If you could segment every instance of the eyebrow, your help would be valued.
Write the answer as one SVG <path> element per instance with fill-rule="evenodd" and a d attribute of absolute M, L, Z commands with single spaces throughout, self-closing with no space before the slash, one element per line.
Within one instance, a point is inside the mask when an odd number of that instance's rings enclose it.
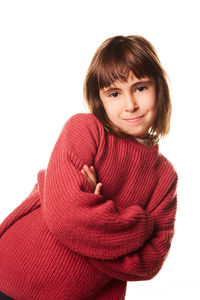
<path fill-rule="evenodd" d="M 132 87 L 132 88 L 141 84 L 152 84 L 152 80 L 150 79 L 148 80 L 138 81 L 130 86 Z M 117 87 L 112 86 L 114 87 L 110 86 L 112 87 L 107 88 L 109 89 L 103 90 L 104 95 L 105 94 L 107 94 L 114 91 L 117 91 L 122 90 L 116 86 Z"/>

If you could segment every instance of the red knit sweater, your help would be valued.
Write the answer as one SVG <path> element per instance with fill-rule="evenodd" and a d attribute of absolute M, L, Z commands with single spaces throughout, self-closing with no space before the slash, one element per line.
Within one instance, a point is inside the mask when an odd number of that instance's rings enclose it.
<path fill-rule="evenodd" d="M 176 190 L 177 176 L 175 170 L 166 158 L 158 152 L 158 146 L 145 146 L 130 138 L 122 138 L 114 136 L 105 132 L 101 123 L 91 114 L 77 114 L 67 121 L 61 133 L 53 150 L 47 169 L 39 171 L 37 183 L 29 196 L 5 220 L 0 227 L 0 290 L 15 299 L 45 299 L 68 299 L 72 300 L 87 299 L 99 299 L 116 300 L 125 298 L 126 281 L 147 280 L 155 276 L 161 268 L 169 250 L 174 232 L 174 225 L 176 209 Z M 103 184 L 100 196 L 92 193 L 90 185 L 80 171 L 84 164 L 94 165 L 99 181 Z"/>

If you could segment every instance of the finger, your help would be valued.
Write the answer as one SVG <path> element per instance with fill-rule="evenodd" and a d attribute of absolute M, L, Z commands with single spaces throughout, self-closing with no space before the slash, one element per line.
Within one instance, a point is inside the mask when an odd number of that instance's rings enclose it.
<path fill-rule="evenodd" d="M 90 170 L 92 172 L 91 175 L 95 183 L 96 186 L 97 180 L 97 176 L 93 165 L 92 167 L 91 165 Z"/>
<path fill-rule="evenodd" d="M 92 167 L 91 165 L 90 169 L 93 173 L 96 177 L 96 173 L 93 165 Z"/>
<path fill-rule="evenodd" d="M 94 194 L 100 194 L 101 189 L 102 185 L 102 183 L 98 183 L 95 188 Z"/>
<path fill-rule="evenodd" d="M 86 165 L 84 165 L 83 168 L 88 174 L 95 174 L 94 167 L 93 166 L 89 167 Z"/>
<path fill-rule="evenodd" d="M 92 171 L 94 180 L 95 180 L 95 184 L 97 184 L 97 177 L 96 172 L 94 166 L 91 166 L 90 169 Z"/>
<path fill-rule="evenodd" d="M 87 175 L 93 183 L 95 186 L 96 184 L 96 182 L 97 180 L 95 172 L 94 173 L 93 168 L 92 170 L 90 166 L 90 168 L 86 165 L 84 165 L 83 168 Z"/>
<path fill-rule="evenodd" d="M 89 183 L 92 187 L 93 189 L 95 186 L 95 185 L 91 179 L 86 172 L 82 169 L 81 172 Z"/>

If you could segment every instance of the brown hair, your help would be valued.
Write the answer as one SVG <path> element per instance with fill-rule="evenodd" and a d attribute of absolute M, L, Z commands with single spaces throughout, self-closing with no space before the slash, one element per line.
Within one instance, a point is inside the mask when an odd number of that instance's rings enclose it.
<path fill-rule="evenodd" d="M 140 138 L 150 138 L 153 143 L 157 142 L 160 136 L 165 136 L 169 130 L 171 111 L 171 103 L 166 73 L 162 67 L 156 52 L 152 44 L 141 36 L 131 35 L 133 36 L 117 36 L 107 39 L 97 50 L 92 60 L 87 73 L 84 84 L 84 95 L 86 103 L 90 110 L 100 121 L 108 132 L 121 136 L 127 135 L 119 130 L 108 118 L 105 111 L 99 94 L 99 90 L 110 85 L 117 80 L 126 81 L 131 71 L 139 79 L 146 76 L 154 78 L 156 83 L 156 97 L 157 117 L 146 136 Z"/>

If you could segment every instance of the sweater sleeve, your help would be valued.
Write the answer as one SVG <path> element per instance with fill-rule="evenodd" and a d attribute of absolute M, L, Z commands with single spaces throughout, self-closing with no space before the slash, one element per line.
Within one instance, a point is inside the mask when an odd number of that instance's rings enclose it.
<path fill-rule="evenodd" d="M 125 209 L 117 209 L 112 199 L 105 201 L 102 195 L 97 195 L 93 193 L 89 184 L 80 171 L 84 164 L 91 165 L 97 152 L 100 147 L 98 139 L 101 128 L 91 123 L 87 126 L 87 120 L 81 116 L 76 116 L 66 125 L 57 142 L 50 158 L 46 173 L 38 172 L 38 182 L 41 198 L 42 213 L 49 229 L 58 240 L 66 245 L 71 249 L 85 256 L 101 259 L 113 259 L 121 256 L 136 250 L 142 246 L 152 233 L 154 228 L 154 221 L 152 216 L 138 205 L 133 206 Z"/>
<path fill-rule="evenodd" d="M 1 224 L 0 227 L 0 237 L 19 219 L 21 218 L 30 212 L 36 209 L 40 206 L 40 201 L 37 184 L 36 184 L 31 192 L 28 196 L 13 212 L 9 214 Z"/>
<path fill-rule="evenodd" d="M 168 254 L 174 233 L 174 226 L 177 204 L 176 188 L 177 184 L 177 175 L 173 172 L 172 176 L 168 178 L 164 176 L 158 184 L 150 201 L 146 209 L 155 221 L 155 228 L 152 235 L 144 244 L 141 248 L 117 259 L 111 260 L 103 260 L 91 259 L 91 262 L 102 272 L 117 279 L 127 281 L 134 281 L 149 280 L 153 278 L 160 270 Z M 162 187 L 167 185 L 166 184 L 165 180 L 167 180 L 168 189 Z"/>

